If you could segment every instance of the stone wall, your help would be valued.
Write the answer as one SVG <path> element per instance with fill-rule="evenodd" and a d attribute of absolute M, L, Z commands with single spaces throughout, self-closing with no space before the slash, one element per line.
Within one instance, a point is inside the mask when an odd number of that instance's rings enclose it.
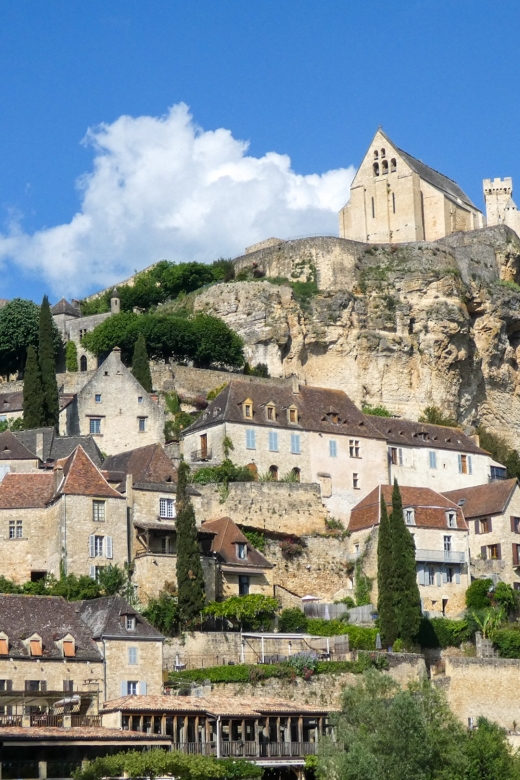
<path fill-rule="evenodd" d="M 326 531 L 325 520 L 327 513 L 321 502 L 319 486 L 312 484 L 272 482 L 250 482 L 246 483 L 230 483 L 227 495 L 220 486 L 213 484 L 195 486 L 200 495 L 192 497 L 198 524 L 206 520 L 228 516 L 238 524 L 280 534 L 295 534 L 299 536 Z"/>
<path fill-rule="evenodd" d="M 46 681 L 47 691 L 64 691 L 64 680 L 73 680 L 73 691 L 99 690 L 100 701 L 103 701 L 104 693 L 104 666 L 102 661 L 92 661 L 88 663 L 77 659 L 45 660 L 40 658 L 30 657 L 31 658 L 0 659 L 0 679 L 11 681 L 13 691 L 25 691 L 25 680 L 37 680 Z M 88 686 L 84 683 L 88 679 L 92 684 Z"/>
<path fill-rule="evenodd" d="M 103 643 L 105 648 L 107 688 L 106 700 L 114 699 L 126 694 L 126 681 L 146 682 L 146 695 L 161 695 L 163 690 L 162 683 L 162 641 L 145 641 L 136 639 L 106 640 L 98 645 L 103 653 Z M 137 648 L 137 664 L 129 664 L 129 648 Z M 142 692 L 142 686 L 138 691 Z"/>

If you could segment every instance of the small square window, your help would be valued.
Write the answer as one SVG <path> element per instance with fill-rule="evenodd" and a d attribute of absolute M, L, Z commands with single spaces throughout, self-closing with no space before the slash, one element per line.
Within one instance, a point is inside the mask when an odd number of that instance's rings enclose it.
<path fill-rule="evenodd" d="M 102 394 L 95 394 L 95 402 L 97 403 L 101 403 L 102 396 L 100 395 Z"/>
<path fill-rule="evenodd" d="M 138 428 L 139 432 L 145 432 L 146 430 L 146 418 L 142 417 L 138 418 Z"/>
<path fill-rule="evenodd" d="M 359 489 L 359 477 L 358 473 L 353 473 L 352 478 L 352 483 L 353 489 Z"/>
<path fill-rule="evenodd" d="M 245 418 L 251 419 L 253 416 L 253 409 L 252 404 L 248 403 L 247 403 L 245 404 L 244 405 L 244 414 Z"/>
<path fill-rule="evenodd" d="M 105 508 L 106 502 L 101 500 L 93 500 L 93 522 L 105 522 Z"/>
<path fill-rule="evenodd" d="M 141 404 L 143 403 L 143 398 L 144 397 L 140 396 L 138 398 L 138 403 Z"/>
<path fill-rule="evenodd" d="M 127 695 L 137 695 L 138 683 L 137 681 L 127 681 Z"/>
<path fill-rule="evenodd" d="M 160 498 L 160 518 L 174 518 L 176 514 L 175 509 L 175 499 L 171 498 Z"/>
<path fill-rule="evenodd" d="M 288 411 L 288 418 L 290 423 L 297 423 L 298 421 L 298 413 L 296 409 L 292 408 L 291 407 Z"/>
<path fill-rule="evenodd" d="M 132 631 L 135 630 L 136 626 L 136 620 L 135 616 L 129 615 L 126 616 L 125 624 L 126 630 Z"/>
<path fill-rule="evenodd" d="M 237 543 L 236 548 L 237 546 L 237 558 L 241 560 L 246 560 L 247 558 L 247 544 L 245 543 Z"/>
<path fill-rule="evenodd" d="M 97 418 L 90 418 L 89 429 L 90 434 L 97 435 L 101 434 L 101 419 Z"/>
<path fill-rule="evenodd" d="M 275 421 L 275 407 L 271 406 L 267 406 L 267 419 L 271 421 Z"/>

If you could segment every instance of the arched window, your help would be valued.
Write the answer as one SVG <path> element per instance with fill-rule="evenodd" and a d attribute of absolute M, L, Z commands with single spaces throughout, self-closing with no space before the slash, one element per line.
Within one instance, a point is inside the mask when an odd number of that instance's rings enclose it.
<path fill-rule="evenodd" d="M 392 193 L 392 208 L 394 215 L 396 212 L 396 206 L 395 193 Z"/>
<path fill-rule="evenodd" d="M 279 473 L 278 467 L 275 465 L 271 465 L 269 468 L 269 472 L 271 480 L 274 481 L 278 481 L 278 477 Z"/>
<path fill-rule="evenodd" d="M 375 204 L 373 196 L 371 199 L 372 213 L 372 218 L 375 218 Z"/>
<path fill-rule="evenodd" d="M 382 159 L 386 157 L 386 152 L 385 148 L 382 148 L 381 151 L 381 157 Z"/>
<path fill-rule="evenodd" d="M 294 467 L 291 472 L 292 476 L 295 481 L 300 482 L 301 472 L 299 468 L 295 467 Z"/>
<path fill-rule="evenodd" d="M 80 358 L 80 371 L 83 372 L 87 371 L 87 358 L 84 354 Z"/>
<path fill-rule="evenodd" d="M 393 158 L 391 160 L 391 172 L 395 172 L 396 170 L 396 160 L 397 159 Z"/>
<path fill-rule="evenodd" d="M 384 174 L 388 174 L 388 162 L 387 160 L 383 160 L 382 165 L 382 173 Z"/>
<path fill-rule="evenodd" d="M 379 165 L 377 162 L 373 164 L 373 168 L 374 174 L 375 176 L 379 176 Z"/>
<path fill-rule="evenodd" d="M 377 160 L 379 156 L 378 152 L 376 149 L 374 152 L 374 160 Z"/>

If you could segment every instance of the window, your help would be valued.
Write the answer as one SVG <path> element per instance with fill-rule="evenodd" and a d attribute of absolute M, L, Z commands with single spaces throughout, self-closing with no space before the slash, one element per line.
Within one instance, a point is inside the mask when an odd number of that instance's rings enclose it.
<path fill-rule="evenodd" d="M 252 419 L 253 417 L 253 404 L 251 400 L 252 399 L 246 399 L 243 404 L 243 413 L 244 417 L 248 419 Z"/>
<path fill-rule="evenodd" d="M 512 552 L 513 566 L 519 566 L 520 564 L 520 545 L 518 544 L 512 544 Z M 6 642 L 7 643 L 7 640 L 3 640 Z M 517 584 L 520 586 L 520 583 Z"/>
<path fill-rule="evenodd" d="M 449 528 L 457 528 L 456 512 L 448 512 L 447 515 L 447 524 Z"/>
<path fill-rule="evenodd" d="M 46 680 L 25 680 L 25 691 L 32 692 L 41 692 L 46 691 Z"/>
<path fill-rule="evenodd" d="M 138 648 L 136 647 L 129 647 L 128 650 L 128 664 L 131 665 L 137 665 L 138 661 Z"/>
<path fill-rule="evenodd" d="M 392 211 L 395 215 L 396 211 L 396 204 L 395 193 L 392 193 Z"/>
<path fill-rule="evenodd" d="M 490 466 L 490 475 L 491 481 L 503 480 L 507 479 L 507 469 L 503 467 L 494 466 Z"/>
<path fill-rule="evenodd" d="M 93 500 L 93 522 L 105 522 L 105 508 L 106 502 L 102 500 Z"/>
<path fill-rule="evenodd" d="M 277 432 L 269 431 L 269 451 L 279 452 L 278 451 L 278 434 Z"/>
<path fill-rule="evenodd" d="M 8 653 L 8 639 L 4 634 L 4 637 L 0 637 L 0 656 L 3 655 L 7 655 Z"/>
<path fill-rule="evenodd" d="M 138 687 L 138 681 L 127 681 L 126 685 L 126 689 L 127 695 L 137 695 Z"/>
<path fill-rule="evenodd" d="M 403 465 L 403 459 L 402 448 L 390 447 L 389 450 L 389 454 L 390 460 L 393 465 Z"/>
<path fill-rule="evenodd" d="M 381 151 L 381 157 L 382 159 L 386 157 L 386 152 L 385 148 L 382 148 Z"/>
<path fill-rule="evenodd" d="M 299 454 L 301 453 L 300 444 L 300 435 L 298 434 L 291 434 L 291 453 L 294 454 Z"/>
<path fill-rule="evenodd" d="M 459 454 L 458 457 L 459 473 L 463 474 L 467 474 L 472 475 L 472 457 L 469 455 Z"/>
<path fill-rule="evenodd" d="M 412 508 L 406 508 L 404 512 L 405 520 L 406 525 L 415 525 L 414 509 Z"/>
<path fill-rule="evenodd" d="M 94 536 L 94 557 L 103 557 L 104 549 L 104 536 Z"/>
<path fill-rule="evenodd" d="M 476 521 L 476 532 L 481 534 L 485 534 L 490 532 L 491 528 L 489 518 L 483 518 Z"/>
<path fill-rule="evenodd" d="M 175 518 L 176 514 L 175 498 L 160 498 L 160 518 Z"/>
<path fill-rule="evenodd" d="M 376 150 L 374 150 L 374 160 L 377 160 L 379 156 L 379 152 Z"/>
<path fill-rule="evenodd" d="M 353 473 L 352 478 L 352 485 L 353 489 L 359 489 L 359 474 L 357 473 Z"/>
<path fill-rule="evenodd" d="M 249 449 L 256 449 L 256 441 L 255 430 L 253 429 L 246 429 L 246 448 Z"/>
<path fill-rule="evenodd" d="M 431 469 L 435 469 L 437 468 L 437 464 L 436 453 L 435 451 L 430 451 L 429 454 L 429 465 Z"/>
<path fill-rule="evenodd" d="M 516 534 L 520 533 L 520 518 L 518 517 L 511 516 L 510 520 L 511 522 L 511 531 Z"/>
<path fill-rule="evenodd" d="M 276 419 L 276 414 L 275 407 L 271 405 L 270 405 L 266 407 L 266 410 L 267 420 L 271 421 L 275 421 Z"/>
<path fill-rule="evenodd" d="M 487 557 L 492 560 L 499 560 L 500 558 L 499 545 L 495 544 L 496 545 L 489 545 L 487 548 L 488 552 L 488 556 Z"/>
<path fill-rule="evenodd" d="M 239 575 L 238 579 L 239 591 L 239 595 L 243 596 L 244 595 L 249 595 L 250 587 L 250 580 L 249 576 L 245 575 Z"/>
<path fill-rule="evenodd" d="M 277 466 L 272 464 L 269 468 L 269 474 L 272 481 L 278 481 L 279 471 Z"/>
<path fill-rule="evenodd" d="M 434 585 L 435 583 L 435 569 L 433 566 L 429 566 L 427 570 L 428 580 L 428 585 Z"/>
<path fill-rule="evenodd" d="M 288 410 L 288 419 L 289 423 L 297 423 L 298 421 L 298 412 L 296 408 L 291 406 Z"/>
<path fill-rule="evenodd" d="M 90 434 L 97 435 L 101 434 L 101 419 L 99 418 L 90 418 L 89 426 L 89 430 Z"/>
<path fill-rule="evenodd" d="M 19 539 L 23 538 L 23 524 L 22 520 L 9 520 L 9 539 Z"/>
<path fill-rule="evenodd" d="M 139 417 L 138 420 L 138 431 L 141 432 L 145 432 L 146 430 L 146 419 L 148 418 L 143 417 Z"/>
<path fill-rule="evenodd" d="M 125 618 L 125 626 L 126 630 L 131 630 L 131 631 L 135 630 L 136 626 L 136 620 L 135 616 L 131 615 L 126 615 Z"/>
<path fill-rule="evenodd" d="M 453 583 L 454 579 L 454 571 L 453 567 L 447 567 L 446 572 L 446 582 L 449 583 Z"/>
<path fill-rule="evenodd" d="M 82 372 L 86 372 L 87 370 L 87 359 L 85 355 L 80 356 L 80 371 Z"/>
<path fill-rule="evenodd" d="M 102 394 L 95 394 L 95 403 L 101 403 L 102 396 L 100 395 Z"/>
<path fill-rule="evenodd" d="M 90 566 L 90 575 L 89 573 L 90 578 L 97 582 L 98 581 L 101 574 L 101 573 L 105 567 L 103 566 Z"/>
<path fill-rule="evenodd" d="M 337 457 L 337 441 L 335 440 L 329 440 L 329 456 L 335 458 Z"/>
<path fill-rule="evenodd" d="M 447 553 L 451 552 L 452 537 L 450 536 L 444 536 L 444 552 Z"/>
<path fill-rule="evenodd" d="M 247 558 L 247 544 L 245 543 L 237 543 L 236 547 L 237 549 L 237 558 L 241 560 L 246 560 Z"/>
<path fill-rule="evenodd" d="M 64 679 L 66 680 L 63 680 L 63 692 L 69 693 L 73 693 L 74 691 L 73 684 L 73 680 L 68 679 Z"/>
<path fill-rule="evenodd" d="M 137 398 L 139 404 L 142 404 L 143 402 L 143 397 L 141 396 L 139 396 L 138 399 Z"/>
<path fill-rule="evenodd" d="M 359 440 L 350 439 L 349 442 L 349 451 L 350 457 L 354 457 L 359 458 L 360 456 L 360 449 Z"/>
<path fill-rule="evenodd" d="M 391 160 L 391 172 L 395 172 L 396 170 L 396 160 L 397 159 L 393 158 Z"/>
<path fill-rule="evenodd" d="M 73 640 L 68 639 L 63 641 L 63 653 L 64 657 L 75 657 L 75 644 Z"/>
<path fill-rule="evenodd" d="M 34 639 L 30 639 L 30 656 L 42 656 L 42 641 L 38 637 Z"/>
<path fill-rule="evenodd" d="M 372 218 L 375 218 L 375 204 L 373 196 L 371 199 L 372 214 Z M 378 175 L 378 174 L 379 173 L 375 174 Z"/>
<path fill-rule="evenodd" d="M 379 165 L 376 161 L 373 165 L 373 168 L 374 176 L 379 176 Z M 374 200 L 372 197 L 372 205 L 373 217 L 374 215 Z"/>
<path fill-rule="evenodd" d="M 171 536 L 165 536 L 161 538 L 161 554 L 172 554 L 173 550 L 173 545 Z"/>
<path fill-rule="evenodd" d="M 388 162 L 387 160 L 383 160 L 382 165 L 382 171 L 383 175 L 388 174 Z"/>
<path fill-rule="evenodd" d="M 295 467 L 291 470 L 291 473 L 292 477 L 295 482 L 300 482 L 301 480 L 301 471 L 299 468 Z"/>

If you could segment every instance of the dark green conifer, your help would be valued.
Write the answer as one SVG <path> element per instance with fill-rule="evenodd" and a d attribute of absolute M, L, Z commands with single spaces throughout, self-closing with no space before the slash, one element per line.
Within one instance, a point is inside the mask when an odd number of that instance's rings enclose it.
<path fill-rule="evenodd" d="M 391 528 L 385 499 L 381 490 L 381 501 L 380 520 L 378 538 L 378 568 L 377 572 L 378 590 L 378 610 L 379 624 L 383 641 L 386 646 L 391 646 L 398 636 L 398 627 L 395 609 L 394 596 L 394 573 Z"/>
<path fill-rule="evenodd" d="M 143 334 L 139 334 L 138 338 L 135 344 L 134 349 L 132 363 L 132 372 L 134 376 L 148 393 L 152 391 L 152 381 L 145 340 Z"/>
<path fill-rule="evenodd" d="M 397 480 L 395 480 L 392 495 L 392 511 L 389 521 L 391 532 L 393 567 L 393 583 L 394 605 L 398 634 L 407 647 L 411 646 L 418 631 L 421 619 L 421 601 L 417 582 L 414 540 L 405 523 L 404 519 L 401 496 Z"/>
<path fill-rule="evenodd" d="M 57 428 L 59 413 L 59 399 L 56 372 L 55 350 L 53 338 L 53 321 L 47 296 L 44 296 L 40 310 L 39 331 L 38 358 L 41 375 L 41 382 L 43 393 L 43 402 L 44 424 Z"/>
<path fill-rule="evenodd" d="M 29 346 L 27 350 L 27 356 L 25 368 L 23 391 L 23 424 L 25 429 L 42 427 L 45 423 L 43 404 L 43 392 L 41 379 L 41 375 L 35 350 L 33 346 Z"/>
<path fill-rule="evenodd" d="M 205 598 L 204 583 L 195 517 L 192 503 L 187 491 L 189 468 L 185 462 L 181 462 L 178 470 L 176 527 L 177 531 L 177 558 L 176 565 L 179 615 L 182 624 L 186 625 L 195 620 L 200 614 L 205 605 Z"/>

